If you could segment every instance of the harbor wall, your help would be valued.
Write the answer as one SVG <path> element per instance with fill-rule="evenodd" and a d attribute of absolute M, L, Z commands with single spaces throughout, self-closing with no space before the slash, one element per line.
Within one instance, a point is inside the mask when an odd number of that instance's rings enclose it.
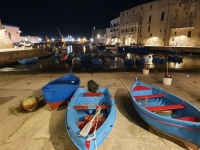
<path fill-rule="evenodd" d="M 161 47 L 163 46 L 148 46 L 150 47 L 146 46 L 147 47 L 148 47 L 150 51 L 166 52 L 168 52 L 172 50 L 177 51 L 181 51 L 185 53 L 199 53 L 200 55 L 200 47 L 182 47 L 172 46 L 174 47 L 166 46 Z"/>
<path fill-rule="evenodd" d="M 11 51 L 0 52 L 0 66 L 5 66 L 7 64 L 11 64 L 16 62 L 20 59 L 24 59 L 34 57 L 39 57 L 37 58 L 49 56 L 53 54 L 52 48 L 48 47 L 45 47 L 41 46 L 39 47 L 35 47 L 31 49 L 26 49 L 22 50 L 24 49 L 17 50 L 19 49 L 14 49 Z"/>

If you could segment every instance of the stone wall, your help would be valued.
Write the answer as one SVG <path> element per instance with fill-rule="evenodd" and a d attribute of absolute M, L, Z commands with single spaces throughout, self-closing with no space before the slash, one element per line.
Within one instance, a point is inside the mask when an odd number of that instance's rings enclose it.
<path fill-rule="evenodd" d="M 21 50 L 16 50 L 4 52 L 0 52 L 0 65 L 16 62 L 20 59 L 22 59 L 34 57 L 43 57 L 48 56 L 53 54 L 51 48 L 47 47 L 43 48 L 44 47 L 41 47 L 37 48 Z"/>

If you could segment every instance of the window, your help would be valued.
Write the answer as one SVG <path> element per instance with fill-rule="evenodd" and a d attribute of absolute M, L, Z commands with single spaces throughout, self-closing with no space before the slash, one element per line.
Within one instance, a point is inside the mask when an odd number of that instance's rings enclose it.
<path fill-rule="evenodd" d="M 152 34 L 149 35 L 152 37 Z"/>
<path fill-rule="evenodd" d="M 132 27 L 132 31 L 133 33 L 133 29 Z"/>
<path fill-rule="evenodd" d="M 133 8 L 133 12 L 134 14 L 134 10 Z"/>
<path fill-rule="evenodd" d="M 150 26 L 148 26 L 148 32 L 150 32 Z"/>
<path fill-rule="evenodd" d="M 176 35 L 177 32 L 173 33 Z"/>
<path fill-rule="evenodd" d="M 188 31 L 188 35 L 187 36 L 188 38 L 191 37 L 191 31 Z"/>
<path fill-rule="evenodd" d="M 143 6 L 141 6 L 141 10 L 143 10 Z"/>
<path fill-rule="evenodd" d="M 149 23 L 151 23 L 151 14 L 149 17 Z"/>
<path fill-rule="evenodd" d="M 150 9 L 152 9 L 152 5 L 150 5 Z"/>
<path fill-rule="evenodd" d="M 127 13 L 128 15 L 128 12 Z"/>
<path fill-rule="evenodd" d="M 161 15 L 161 21 L 165 20 L 164 19 L 164 12 L 162 12 Z"/>
<path fill-rule="evenodd" d="M 124 17 L 124 12 L 123 15 Z"/>
<path fill-rule="evenodd" d="M 127 29 L 126 27 L 126 31 L 127 33 Z"/>

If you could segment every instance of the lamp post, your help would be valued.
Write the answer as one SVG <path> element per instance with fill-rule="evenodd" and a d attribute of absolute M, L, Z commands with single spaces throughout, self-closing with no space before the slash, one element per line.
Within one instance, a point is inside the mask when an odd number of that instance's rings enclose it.
<path fill-rule="evenodd" d="M 95 27 L 93 27 L 92 34 L 92 39 L 94 39 L 94 33 Z"/>

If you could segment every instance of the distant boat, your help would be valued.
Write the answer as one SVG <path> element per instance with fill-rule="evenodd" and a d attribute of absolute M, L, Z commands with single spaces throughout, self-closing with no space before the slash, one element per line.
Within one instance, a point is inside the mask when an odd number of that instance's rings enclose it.
<path fill-rule="evenodd" d="M 51 57 L 54 59 L 56 59 L 60 58 L 60 54 L 56 54 Z"/>
<path fill-rule="evenodd" d="M 123 46 L 119 46 L 118 48 L 118 52 L 121 53 L 130 53 L 141 54 L 145 54 L 149 52 L 149 48 L 142 45 L 125 45 Z"/>
<path fill-rule="evenodd" d="M 68 106 L 66 113 L 65 121 L 66 129 L 71 139 L 78 149 L 83 150 L 94 150 L 102 144 L 104 140 L 106 140 L 114 125 L 116 120 L 116 108 L 114 100 L 110 92 L 107 88 L 102 88 L 98 90 L 94 93 L 89 92 L 87 89 L 82 88 L 78 88 L 71 100 Z"/>
<path fill-rule="evenodd" d="M 64 103 L 68 100 L 70 100 L 71 97 L 77 89 L 78 88 L 80 87 L 80 81 L 79 77 L 78 77 L 71 73 L 72 72 L 70 70 L 70 74 L 68 74 L 64 76 L 58 78 L 52 81 L 47 84 L 41 89 L 43 97 L 47 104 L 49 104 L 52 109 L 52 110 L 56 108 L 60 105 Z"/>
<path fill-rule="evenodd" d="M 134 60 L 132 59 L 125 59 L 124 62 L 125 67 L 126 66 L 130 66 L 134 65 Z"/>
<path fill-rule="evenodd" d="M 137 112 L 141 117 L 145 121 L 151 126 L 156 129 L 176 138 L 184 142 L 191 143 L 195 145 L 200 149 L 200 110 L 188 102 L 183 99 L 176 96 L 158 87 L 146 84 L 140 81 L 138 81 L 136 76 L 136 80 L 133 84 L 130 89 L 130 94 L 132 99 L 132 103 Z"/>
<path fill-rule="evenodd" d="M 18 63 L 23 64 L 28 64 L 37 62 L 38 58 L 39 57 L 34 57 L 32 58 L 26 59 L 18 60 Z"/>

